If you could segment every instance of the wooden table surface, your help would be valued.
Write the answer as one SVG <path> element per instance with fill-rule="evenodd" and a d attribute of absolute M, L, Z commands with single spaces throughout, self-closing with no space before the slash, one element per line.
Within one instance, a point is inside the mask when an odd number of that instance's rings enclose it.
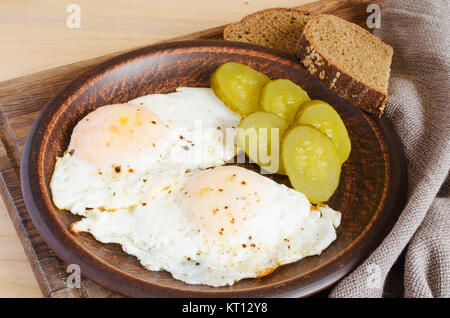
<path fill-rule="evenodd" d="M 0 5 L 0 59 L 3 63 L 0 73 L 0 81 L 114 52 L 123 50 L 236 21 L 246 14 L 265 8 L 274 7 L 291 7 L 315 1 L 313 0 L 227 0 L 225 6 L 223 0 L 123 0 L 119 1 L 99 0 L 94 1 L 84 0 L 26 0 L 22 1 L 12 0 L 1 0 Z M 5 207 L 4 203 L 0 198 L 0 297 L 42 297 L 41 293 Z M 79 4 L 81 11 L 81 28 L 67 28 L 66 20 L 70 13 L 67 13 L 67 6 L 73 3 Z"/>

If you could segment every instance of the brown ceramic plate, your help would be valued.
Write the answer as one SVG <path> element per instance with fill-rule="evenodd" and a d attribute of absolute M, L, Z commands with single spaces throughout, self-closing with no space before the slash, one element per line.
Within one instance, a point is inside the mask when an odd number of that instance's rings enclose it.
<path fill-rule="evenodd" d="M 194 296 L 198 297 L 219 296 L 248 297 L 271 296 L 305 296 L 316 292 L 339 280 L 362 261 L 380 242 L 398 216 L 403 206 L 406 192 L 405 164 L 402 148 L 386 119 L 371 117 L 336 95 L 309 75 L 293 57 L 262 47 L 243 43 L 219 41 L 187 41 L 150 46 L 115 58 L 93 69 L 80 77 L 49 102 L 40 114 L 33 126 L 24 149 L 21 168 L 22 189 L 26 205 L 35 225 L 49 244 L 62 259 L 69 264 L 78 264 L 85 276 L 110 289 L 128 296 Z M 306 258 L 298 262 L 280 267 L 273 273 L 263 278 L 243 280 L 230 287 L 214 288 L 202 285 L 189 285 L 174 279 L 166 272 L 154 272 L 143 269 L 135 257 L 125 254 L 117 244 L 101 244 L 88 234 L 73 235 L 67 228 L 77 218 L 66 211 L 59 211 L 52 203 L 49 182 L 54 166 L 56 156 L 60 156 L 67 147 L 73 127 L 84 116 L 97 107 L 108 104 L 123 103 L 145 94 L 173 92 L 179 86 L 207 87 L 209 76 L 219 65 L 229 61 L 244 63 L 274 78 L 287 78 L 301 85 L 312 98 L 324 100 L 335 107 L 343 119 L 350 135 L 352 150 L 349 160 L 344 164 L 339 187 L 329 202 L 330 206 L 342 212 L 342 223 L 337 232 L 337 240 L 320 255 Z M 279 182 L 288 183 L 285 177 L 273 176 Z M 247 168 L 255 168 L 248 163 Z"/>

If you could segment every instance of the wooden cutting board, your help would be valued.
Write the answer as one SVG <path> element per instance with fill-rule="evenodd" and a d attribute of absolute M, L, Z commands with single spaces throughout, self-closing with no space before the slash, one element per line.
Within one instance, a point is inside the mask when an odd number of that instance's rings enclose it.
<path fill-rule="evenodd" d="M 22 150 L 29 131 L 34 120 L 46 103 L 62 89 L 81 74 L 90 68 L 108 59 L 125 52 L 117 52 L 108 55 L 40 72 L 6 81 L 0 83 L 0 192 L 5 202 L 8 211 L 36 276 L 44 297 L 121 297 L 86 278 L 82 278 L 80 288 L 68 288 L 66 284 L 69 275 L 66 271 L 66 266 L 54 253 L 42 238 L 32 222 L 25 207 L 20 187 L 19 167 Z M 381 4 L 382 1 L 352 0 L 324 0 L 297 7 L 311 12 L 330 13 L 365 27 L 368 15 L 366 11 L 367 5 L 374 2 Z M 225 26 L 221 26 L 168 40 L 169 41 L 195 39 L 222 39 L 222 33 Z"/>

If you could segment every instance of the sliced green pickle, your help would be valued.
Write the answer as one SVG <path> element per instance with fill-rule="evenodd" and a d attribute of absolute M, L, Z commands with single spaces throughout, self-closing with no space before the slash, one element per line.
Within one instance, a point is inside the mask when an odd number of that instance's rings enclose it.
<path fill-rule="evenodd" d="M 280 155 L 280 146 L 282 137 L 288 126 L 284 120 L 272 113 L 259 111 L 251 114 L 242 119 L 239 125 L 237 134 L 239 147 L 244 150 L 248 157 L 258 164 L 262 168 L 271 173 L 283 173 L 284 169 L 282 165 L 283 162 Z"/>
<path fill-rule="evenodd" d="M 260 110 L 259 100 L 261 88 L 268 82 L 270 81 L 269 77 L 245 65 L 233 62 L 229 62 L 222 65 L 211 75 L 210 82 L 210 86 L 218 98 L 222 100 L 224 104 L 234 111 L 241 115 L 245 115 Z"/>
<path fill-rule="evenodd" d="M 305 102 L 310 100 L 308 94 L 298 85 L 287 79 L 279 79 L 268 82 L 262 89 L 260 102 L 263 110 L 268 112 L 272 112 L 285 120 L 290 125 L 294 121 L 295 115 L 300 105 Z"/>
<path fill-rule="evenodd" d="M 286 132 L 283 138 L 282 145 L 282 156 L 286 172 L 294 189 L 305 194 L 310 201 L 315 204 L 327 201 L 334 193 L 339 183 L 341 167 L 341 161 L 334 145 L 330 138 L 329 138 L 319 130 L 310 125 L 298 125 Z"/>
<path fill-rule="evenodd" d="M 313 100 L 301 105 L 296 115 L 295 124 L 306 124 L 314 126 L 328 136 L 333 141 L 342 163 L 348 159 L 351 149 L 351 143 L 344 123 L 339 115 L 332 106 L 323 101 L 317 100 Z"/>

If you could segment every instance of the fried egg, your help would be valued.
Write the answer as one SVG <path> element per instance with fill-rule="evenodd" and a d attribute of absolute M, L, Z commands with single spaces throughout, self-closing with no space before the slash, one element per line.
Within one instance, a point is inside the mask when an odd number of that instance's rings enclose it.
<path fill-rule="evenodd" d="M 231 285 L 244 278 L 261 277 L 268 274 L 281 265 L 297 261 L 307 256 L 319 254 L 336 239 L 336 229 L 340 223 L 340 213 L 326 206 L 313 207 L 303 194 L 247 169 L 235 166 L 222 166 L 201 171 L 193 171 L 185 175 L 169 192 L 165 192 L 146 204 L 110 212 L 95 209 L 88 211 L 83 219 L 73 224 L 72 228 L 74 232 L 89 232 L 98 240 L 104 243 L 119 243 L 126 253 L 136 256 L 147 269 L 155 271 L 165 270 L 171 273 L 174 278 L 190 284 L 203 284 L 213 286 L 222 286 Z"/>
<path fill-rule="evenodd" d="M 54 204 L 60 209 L 65 209 L 77 214 L 84 215 L 92 209 L 112 211 L 133 206 L 151 201 L 162 192 L 169 191 L 171 187 L 181 180 L 186 172 L 221 165 L 235 156 L 237 149 L 235 142 L 236 128 L 240 120 L 240 116 L 233 112 L 220 101 L 209 88 L 179 88 L 176 92 L 169 94 L 157 94 L 144 96 L 125 104 L 102 106 L 87 115 L 74 128 L 69 145 L 65 154 L 57 159 L 50 184 Z"/>
<path fill-rule="evenodd" d="M 164 94 L 153 94 L 133 99 L 129 103 L 141 106 L 156 114 L 164 123 L 173 135 L 175 142 L 170 145 L 171 157 L 170 161 L 180 163 L 185 167 L 192 169 L 199 168 L 207 168 L 224 164 L 237 153 L 236 136 L 237 127 L 240 121 L 240 116 L 228 108 L 214 93 L 210 88 L 202 88 L 180 87 L 174 93 Z"/>

